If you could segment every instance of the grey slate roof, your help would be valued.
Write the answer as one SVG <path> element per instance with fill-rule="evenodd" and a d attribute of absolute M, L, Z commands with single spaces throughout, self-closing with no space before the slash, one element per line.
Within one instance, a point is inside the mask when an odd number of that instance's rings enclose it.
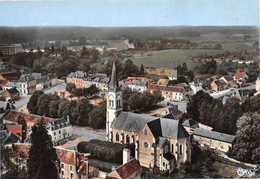
<path fill-rule="evenodd" d="M 158 117 L 149 116 L 149 115 L 138 114 L 130 112 L 126 112 L 122 111 L 114 122 L 113 127 L 113 128 L 130 131 L 135 132 L 139 132 L 144 128 L 145 124 L 153 120 L 158 119 Z"/>
<path fill-rule="evenodd" d="M 20 82 L 27 82 L 35 80 L 35 78 L 31 75 L 21 75 L 19 81 Z"/>
<path fill-rule="evenodd" d="M 190 135 L 187 132 L 181 124 L 179 120 L 168 119 L 166 118 L 162 118 L 160 119 L 161 123 L 162 131 L 162 136 L 165 137 L 173 138 L 175 139 L 188 137 Z"/>
<path fill-rule="evenodd" d="M 153 134 L 154 137 L 157 138 L 160 136 L 162 136 L 162 130 L 161 125 L 159 117 L 158 119 L 148 122 L 147 124 Z"/>
<path fill-rule="evenodd" d="M 176 77 L 177 79 L 177 70 L 173 70 L 173 72 L 168 76 L 172 77 Z"/>
<path fill-rule="evenodd" d="M 19 137 L 18 137 L 15 135 L 11 133 L 9 133 L 5 130 L 1 130 L 3 131 L 0 131 L 1 145 L 6 145 L 15 143 L 19 141 Z"/>
<path fill-rule="evenodd" d="M 163 137 L 159 137 L 157 141 L 157 147 L 161 148 L 163 146 L 167 139 Z"/>
<path fill-rule="evenodd" d="M 183 138 L 189 136 L 185 129 L 184 128 L 178 120 L 169 119 L 165 118 L 160 118 L 152 116 L 142 114 L 138 114 L 129 112 L 124 112 L 122 111 L 114 122 L 113 124 L 113 128 L 121 130 L 124 130 L 134 132 L 140 132 L 144 127 L 146 123 L 152 132 L 155 138 L 162 137 L 166 137 L 178 139 L 176 138 Z"/>
<path fill-rule="evenodd" d="M 230 143 L 233 143 L 234 139 L 235 141 L 235 136 L 231 135 L 218 132 L 214 131 L 212 131 L 200 128 L 196 128 L 194 132 L 194 135 L 196 135 L 208 138 L 217 140 Z"/>
<path fill-rule="evenodd" d="M 119 86 L 118 81 L 116 70 L 116 66 L 114 61 L 113 63 L 112 74 L 110 79 L 109 82 L 109 88 L 112 89 L 116 90 Z"/>
<path fill-rule="evenodd" d="M 188 127 L 198 128 L 199 126 L 197 121 L 193 119 L 187 119 L 189 120 L 185 120 L 182 125 Z"/>

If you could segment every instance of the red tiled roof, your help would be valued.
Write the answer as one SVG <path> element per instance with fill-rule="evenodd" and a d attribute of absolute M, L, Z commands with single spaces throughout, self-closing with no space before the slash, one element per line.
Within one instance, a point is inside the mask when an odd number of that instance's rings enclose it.
<path fill-rule="evenodd" d="M 155 91 L 162 91 L 173 92 L 177 92 L 184 93 L 184 89 L 180 87 L 168 87 L 156 85 L 150 85 L 148 88 L 148 90 Z"/>
<path fill-rule="evenodd" d="M 238 72 L 233 76 L 236 78 L 240 78 L 244 76 L 245 74 L 245 72 Z"/>
<path fill-rule="evenodd" d="M 12 157 L 27 158 L 28 160 L 29 156 L 29 152 L 31 145 L 30 143 L 15 143 L 13 146 L 11 154 Z"/>
<path fill-rule="evenodd" d="M 19 116 L 24 118 L 26 122 L 27 125 L 30 126 L 35 125 L 33 124 L 39 123 L 43 118 L 43 120 L 45 124 L 49 123 L 53 121 L 53 119 L 40 116 L 36 115 L 28 114 L 20 112 L 14 111 L 15 110 L 11 110 L 6 114 L 4 115 L 2 119 L 5 120 L 14 122 L 18 122 Z"/>
<path fill-rule="evenodd" d="M 2 80 L 0 83 L 2 83 L 0 84 L 4 86 L 5 85 L 9 82 L 10 82 L 10 81 L 6 79 L 7 80 Z"/>
<path fill-rule="evenodd" d="M 99 75 L 93 74 L 92 73 L 91 78 L 98 78 L 102 76 Z"/>
<path fill-rule="evenodd" d="M 22 125 L 6 125 L 6 128 L 8 132 L 13 134 L 16 135 L 22 136 Z"/>
<path fill-rule="evenodd" d="M 77 152 L 68 150 L 56 148 L 56 152 L 58 157 L 61 163 L 62 162 L 68 164 L 72 164 L 73 166 L 74 162 L 74 158 L 76 157 L 75 155 L 76 153 Z"/>
<path fill-rule="evenodd" d="M 116 169 L 117 173 L 119 174 L 122 179 L 126 179 L 132 176 L 138 172 L 142 170 L 142 169 L 139 163 L 136 159 L 133 159 L 131 160 L 125 164 L 121 166 Z"/>
<path fill-rule="evenodd" d="M 142 77 L 129 77 L 126 79 L 121 80 L 124 81 L 135 81 L 133 80 L 145 81 L 149 82 L 153 80 Z"/>
<path fill-rule="evenodd" d="M 229 76 L 224 76 L 224 78 L 228 81 L 232 81 L 233 79 Z"/>
<path fill-rule="evenodd" d="M 57 77 L 55 75 L 51 74 L 47 76 L 50 78 L 48 79 L 55 79 Z"/>
<path fill-rule="evenodd" d="M 78 168 L 77 173 L 81 173 L 82 174 L 86 173 L 86 163 L 85 162 L 81 162 L 79 166 L 79 170 Z M 89 165 L 89 169 L 88 173 L 91 173 L 97 170 L 98 169 L 90 164 Z"/>

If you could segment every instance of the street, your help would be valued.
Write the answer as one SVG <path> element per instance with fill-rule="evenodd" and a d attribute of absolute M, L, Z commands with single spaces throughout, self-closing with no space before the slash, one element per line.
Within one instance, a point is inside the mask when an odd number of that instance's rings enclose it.
<path fill-rule="evenodd" d="M 102 141 L 106 140 L 105 135 L 105 133 L 101 133 L 89 130 L 84 129 L 83 127 L 77 126 L 73 126 L 74 134 L 77 137 L 81 137 L 85 140 L 83 141 L 88 141 L 93 139 L 104 140 Z"/>
<path fill-rule="evenodd" d="M 66 83 L 61 82 L 57 82 L 57 85 L 54 86 L 48 89 L 43 90 L 45 94 L 46 93 L 50 93 L 54 94 L 54 93 L 59 91 L 61 90 L 65 90 L 66 86 Z M 25 95 L 27 96 L 22 96 L 22 98 L 18 101 L 16 101 L 14 105 L 16 108 L 17 109 L 21 108 L 29 102 L 30 98 L 33 95 Z"/>

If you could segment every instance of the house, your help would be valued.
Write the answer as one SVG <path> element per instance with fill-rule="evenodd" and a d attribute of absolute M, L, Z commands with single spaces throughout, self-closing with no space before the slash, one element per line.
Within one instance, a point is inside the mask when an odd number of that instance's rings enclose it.
<path fill-rule="evenodd" d="M 113 171 L 107 174 L 105 179 L 141 179 L 141 174 L 142 168 L 138 161 L 136 159 L 132 159 L 122 165 L 118 167 Z"/>
<path fill-rule="evenodd" d="M 17 88 L 19 89 L 21 95 L 25 95 L 32 94 L 36 91 L 36 85 L 37 83 L 35 79 L 32 75 L 21 75 L 19 80 L 17 84 Z"/>
<path fill-rule="evenodd" d="M 106 140 L 114 143 L 131 144 L 135 144 L 135 157 L 140 163 L 140 165 L 151 169 L 157 167 L 161 170 L 167 170 L 170 172 L 175 168 L 180 166 L 180 164 L 191 160 L 191 146 L 189 136 L 185 129 L 178 120 L 157 117 L 129 112 L 124 112 L 122 106 L 123 106 L 122 99 L 123 99 L 122 92 L 118 83 L 115 63 L 113 63 L 112 75 L 109 82 L 107 100 L 107 109 L 106 132 Z"/>
<path fill-rule="evenodd" d="M 157 83 L 157 85 L 162 86 L 167 86 L 168 85 L 170 80 L 168 79 L 159 79 Z"/>
<path fill-rule="evenodd" d="M 221 91 L 228 88 L 228 84 L 223 80 L 219 79 L 214 79 L 211 84 L 211 89 L 215 91 Z"/>
<path fill-rule="evenodd" d="M 256 80 L 256 93 L 254 94 L 255 96 L 259 94 L 260 94 L 260 73 L 258 77 Z M 260 63 L 259 62 L 259 64 L 260 64 Z"/>
<path fill-rule="evenodd" d="M 248 79 L 248 75 L 244 72 L 238 72 L 234 75 L 233 79 L 236 83 L 241 84 L 247 81 Z"/>
<path fill-rule="evenodd" d="M 73 179 L 86 179 L 96 177 L 98 176 L 98 169 L 93 166 L 88 162 L 88 158 L 74 150 L 69 150 L 57 147 L 55 147 L 56 152 L 58 158 L 60 162 L 60 178 Z M 29 153 L 31 145 L 30 143 L 17 143 L 12 146 L 11 159 L 11 161 L 20 167 L 25 167 L 23 168 L 27 169 L 27 161 L 29 157 Z"/>
<path fill-rule="evenodd" d="M 0 73 L 5 79 L 10 81 L 11 82 L 18 82 L 19 78 L 20 78 L 21 74 L 19 71 L 7 69 L 8 68 L 3 68 L 5 69 L 1 69 L 0 72 Z"/>
<path fill-rule="evenodd" d="M 68 75 L 66 79 L 68 85 L 69 83 L 74 84 L 75 84 L 76 88 L 84 88 L 84 83 L 83 79 L 87 77 L 87 73 L 82 71 L 75 71 L 77 72 L 73 72 Z"/>
<path fill-rule="evenodd" d="M 73 133 L 73 129 L 70 123 L 69 118 L 65 119 L 60 119 L 48 118 L 36 115 L 19 112 L 12 110 L 10 110 L 2 117 L 3 123 L 18 123 L 19 120 L 23 120 L 26 122 L 27 128 L 27 136 L 26 141 L 30 141 L 31 130 L 33 126 L 38 124 L 42 119 L 44 123 L 48 132 L 51 137 L 54 144 L 58 144 L 61 141 L 68 138 L 72 137 Z"/>
<path fill-rule="evenodd" d="M 205 145 L 211 148 L 212 148 L 225 152 L 229 152 L 227 151 L 231 150 L 235 140 L 235 136 L 222 133 L 214 131 L 207 130 L 202 128 L 196 128 L 194 132 L 193 137 L 194 141 L 199 143 L 200 145 L 205 146 Z"/>
<path fill-rule="evenodd" d="M 4 91 L 8 89 L 16 88 L 17 87 L 17 83 L 15 82 L 8 82 L 3 88 Z"/>
<path fill-rule="evenodd" d="M 21 142 L 21 141 L 20 137 L 17 136 L 12 133 L 11 133 L 6 130 L 1 130 L 0 133 L 0 141 L 1 145 L 10 147 L 11 146 L 15 143 L 20 142 Z"/>
<path fill-rule="evenodd" d="M 225 81 L 225 83 L 229 86 L 227 87 L 232 87 L 236 85 L 235 82 L 234 82 L 232 77 L 227 75 L 222 77 L 219 79 Z"/>
<path fill-rule="evenodd" d="M 200 128 L 208 130 L 212 130 L 213 128 L 209 126 L 202 124 L 193 119 L 188 119 L 184 121 L 182 125 L 183 125 L 187 132 L 191 135 L 193 134 L 196 128 Z"/>
<path fill-rule="evenodd" d="M 177 120 L 181 119 L 182 115 L 182 112 L 178 109 L 178 105 L 175 106 L 171 107 L 170 107 L 167 109 L 163 111 L 162 111 L 161 115 L 165 118 L 175 119 L 179 119 Z"/>
<path fill-rule="evenodd" d="M 8 98 L 14 100 L 19 100 L 20 98 L 20 94 L 18 90 L 17 90 L 15 86 L 14 88 L 8 89 L 6 91 L 2 92 L 4 93 L 0 96 L 6 99 Z"/>
<path fill-rule="evenodd" d="M 162 97 L 167 100 L 180 101 L 182 101 L 186 99 L 186 94 L 185 94 L 186 92 L 184 88 L 183 87 L 173 86 L 168 86 L 168 87 L 156 85 L 150 85 L 147 90 L 151 93 L 153 94 L 153 93 L 158 91 L 161 92 Z"/>
<path fill-rule="evenodd" d="M 51 79 L 51 86 L 55 86 L 57 83 L 57 77 L 56 76 L 52 74 L 48 74 L 47 77 L 50 81 Z"/>
<path fill-rule="evenodd" d="M 189 84 L 190 89 L 191 87 L 192 93 L 193 95 L 197 93 L 198 91 L 203 90 L 205 89 L 202 88 L 202 84 L 197 82 L 192 82 L 190 83 Z"/>
<path fill-rule="evenodd" d="M 168 76 L 169 80 L 177 80 L 178 78 L 178 71 L 177 70 L 173 70 L 171 74 Z"/>

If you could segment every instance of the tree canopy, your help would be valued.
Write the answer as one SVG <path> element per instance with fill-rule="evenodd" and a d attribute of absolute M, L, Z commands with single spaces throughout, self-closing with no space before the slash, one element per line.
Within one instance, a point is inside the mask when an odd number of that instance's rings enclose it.
<path fill-rule="evenodd" d="M 60 162 L 57 156 L 56 151 L 53 147 L 52 143 L 51 138 L 48 134 L 46 129 L 43 123 L 43 121 L 42 121 L 37 125 L 35 125 L 32 129 L 32 133 L 31 137 L 32 141 L 32 145 L 29 152 L 28 167 L 28 173 L 30 178 L 35 179 L 44 179 L 48 178 L 53 179 L 57 179 L 59 178 L 58 174 L 60 169 Z"/>

